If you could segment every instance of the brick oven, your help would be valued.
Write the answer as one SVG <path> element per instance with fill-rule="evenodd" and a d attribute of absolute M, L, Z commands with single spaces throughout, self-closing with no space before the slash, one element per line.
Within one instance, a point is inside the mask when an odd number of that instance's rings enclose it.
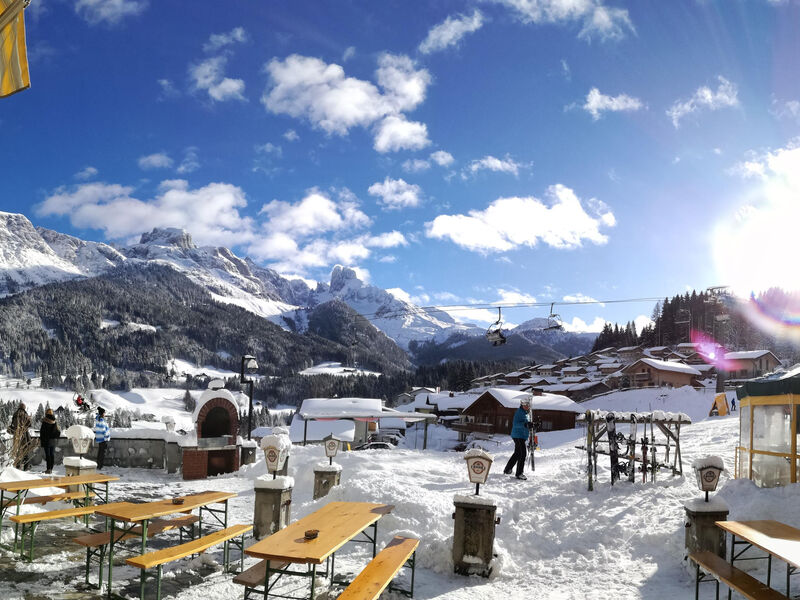
<path fill-rule="evenodd" d="M 184 480 L 200 479 L 210 476 L 238 471 L 239 465 L 240 448 L 237 443 L 239 426 L 238 406 L 232 394 L 227 390 L 221 388 L 221 382 L 212 381 L 199 400 L 194 414 L 195 430 L 197 446 L 184 446 L 182 453 L 182 471 Z"/>

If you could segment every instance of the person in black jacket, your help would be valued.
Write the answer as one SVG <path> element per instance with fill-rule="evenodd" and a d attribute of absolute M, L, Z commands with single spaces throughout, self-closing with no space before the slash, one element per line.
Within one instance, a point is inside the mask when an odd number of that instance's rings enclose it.
<path fill-rule="evenodd" d="M 61 434 L 57 424 L 53 410 L 48 408 L 45 413 L 40 429 L 40 442 L 45 456 L 46 464 L 46 474 L 51 474 L 55 460 L 55 449 L 57 441 Z"/>

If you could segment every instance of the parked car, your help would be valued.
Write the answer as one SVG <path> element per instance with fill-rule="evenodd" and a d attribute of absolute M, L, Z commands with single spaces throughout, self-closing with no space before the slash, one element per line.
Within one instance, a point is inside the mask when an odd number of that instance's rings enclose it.
<path fill-rule="evenodd" d="M 371 442 L 354 447 L 354 450 L 390 450 L 394 448 L 394 446 L 387 442 Z"/>

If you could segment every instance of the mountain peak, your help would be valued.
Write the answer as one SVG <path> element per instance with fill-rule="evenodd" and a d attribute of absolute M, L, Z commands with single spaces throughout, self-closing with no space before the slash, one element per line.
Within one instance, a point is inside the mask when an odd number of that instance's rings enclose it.
<path fill-rule="evenodd" d="M 359 284 L 363 284 L 362 283 L 354 269 L 340 265 L 335 265 L 331 271 L 330 286 L 331 292 L 336 292 L 341 290 L 348 286 L 348 283 L 353 280 Z"/>
<path fill-rule="evenodd" d="M 182 249 L 187 250 L 196 248 L 193 242 L 191 235 L 185 230 L 178 228 L 154 228 L 151 232 L 142 234 L 140 241 L 140 245 L 149 245 L 176 246 Z"/>

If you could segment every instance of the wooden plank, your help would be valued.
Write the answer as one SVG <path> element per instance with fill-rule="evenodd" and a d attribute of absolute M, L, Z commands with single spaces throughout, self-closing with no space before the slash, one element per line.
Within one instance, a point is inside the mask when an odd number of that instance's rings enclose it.
<path fill-rule="evenodd" d="M 85 492 L 69 492 L 67 493 L 39 496 L 34 496 L 26 497 L 21 504 L 25 505 L 32 504 L 45 504 L 49 502 L 67 500 L 86 498 Z M 3 504 L 2 508 L 14 507 L 17 504 L 12 500 Z M 94 493 L 90 492 L 90 496 L 94 496 Z"/>
<path fill-rule="evenodd" d="M 27 523 L 58 519 L 61 518 L 79 516 L 96 513 L 99 507 L 114 507 L 114 505 L 122 505 L 127 503 L 122 502 L 111 504 L 93 505 L 82 507 L 45 512 L 41 512 L 19 515 L 14 515 L 9 518 L 16 523 Z"/>
<path fill-rule="evenodd" d="M 120 480 L 120 477 L 104 474 L 84 474 L 86 475 L 25 480 L 0 483 L 0 489 L 12 492 L 17 492 L 25 490 L 47 487 L 64 487 L 72 485 L 103 483 Z"/>
<path fill-rule="evenodd" d="M 220 492 L 211 491 L 179 497 L 184 499 L 184 504 L 174 505 L 171 498 L 148 503 L 129 503 L 122 507 L 99 510 L 98 514 L 118 521 L 135 522 L 152 519 L 178 513 L 185 513 L 202 506 L 223 501 L 237 496 L 235 492 Z"/>
<path fill-rule="evenodd" d="M 706 551 L 689 554 L 689 558 L 705 570 L 717 577 L 729 587 L 751 600 L 788 600 L 788 597 L 762 583 L 743 571 L 736 568 L 719 556 L 711 552 Z"/>
<path fill-rule="evenodd" d="M 715 525 L 748 542 L 770 554 L 796 567 L 800 567 L 800 529 L 795 528 L 774 520 L 756 520 L 752 521 L 717 521 Z"/>
<path fill-rule="evenodd" d="M 234 577 L 233 582 L 247 587 L 254 588 L 264 584 L 266 575 L 267 561 L 263 560 Z M 277 563 L 273 562 L 270 566 L 272 571 L 285 568 L 288 563 Z"/>
<path fill-rule="evenodd" d="M 362 502 L 331 502 L 318 510 L 254 544 L 244 552 L 253 557 L 295 563 L 320 564 L 343 545 L 386 514 L 390 513 L 394 507 L 390 505 Z M 305 540 L 304 531 L 312 529 L 319 530 L 318 537 L 312 540 Z"/>
<path fill-rule="evenodd" d="M 211 547 L 241 535 L 252 529 L 253 525 L 238 524 L 180 545 L 152 552 L 127 559 L 126 563 L 137 568 L 146 569 L 173 561 L 197 553 L 201 553 Z"/>
<path fill-rule="evenodd" d="M 170 520 L 164 520 L 158 519 L 149 523 L 147 532 L 148 538 L 152 537 L 163 532 L 191 525 L 199 520 L 199 517 L 195 515 L 188 515 Z M 99 532 L 99 533 L 84 535 L 72 539 L 73 542 L 86 547 L 96 547 L 106 545 L 110 542 L 111 532 Z M 115 543 L 122 540 L 133 539 L 141 539 L 142 530 L 140 526 L 136 526 L 128 534 L 120 530 L 116 530 Z"/>
<path fill-rule="evenodd" d="M 338 598 L 338 600 L 375 600 L 388 585 L 419 545 L 419 540 L 414 538 L 406 538 L 397 536 L 393 539 L 363 570 Z"/>

